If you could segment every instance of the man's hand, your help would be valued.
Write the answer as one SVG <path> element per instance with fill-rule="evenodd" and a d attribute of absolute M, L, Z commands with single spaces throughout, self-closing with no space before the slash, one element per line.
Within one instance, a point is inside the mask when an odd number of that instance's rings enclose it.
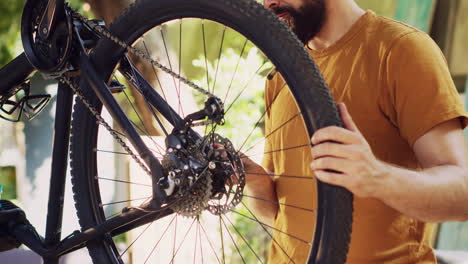
<path fill-rule="evenodd" d="M 380 183 L 388 174 L 388 166 L 383 162 L 378 160 L 374 155 L 368 143 L 355 124 L 344 104 L 339 104 L 338 108 L 344 123 L 345 128 L 335 127 L 327 127 L 319 130 L 313 135 L 312 139 L 313 149 L 312 147 L 313 160 L 311 166 L 317 178 L 322 181 L 330 184 L 345 187 L 356 195 L 362 197 L 376 197 L 379 189 Z"/>

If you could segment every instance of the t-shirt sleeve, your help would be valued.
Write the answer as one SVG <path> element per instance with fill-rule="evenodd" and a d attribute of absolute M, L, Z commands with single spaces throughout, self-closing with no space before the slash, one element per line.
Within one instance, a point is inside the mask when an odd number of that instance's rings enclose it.
<path fill-rule="evenodd" d="M 399 128 L 401 136 L 406 139 L 411 147 L 416 140 L 438 124 L 458 117 L 464 129 L 468 123 L 467 115 L 453 81 L 445 59 L 441 51 L 432 39 L 423 32 L 412 32 L 403 36 L 394 43 L 388 53 L 385 68 L 386 90 L 382 92 L 384 99 L 384 110 L 388 115 L 393 123 Z"/>

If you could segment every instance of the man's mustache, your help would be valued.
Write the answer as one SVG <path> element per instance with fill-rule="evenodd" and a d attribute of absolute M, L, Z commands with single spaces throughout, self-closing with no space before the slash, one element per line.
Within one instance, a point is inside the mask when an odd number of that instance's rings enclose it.
<path fill-rule="evenodd" d="M 294 9 L 290 7 L 287 7 L 275 6 L 270 9 L 277 15 L 284 13 L 292 14 L 296 13 Z"/>

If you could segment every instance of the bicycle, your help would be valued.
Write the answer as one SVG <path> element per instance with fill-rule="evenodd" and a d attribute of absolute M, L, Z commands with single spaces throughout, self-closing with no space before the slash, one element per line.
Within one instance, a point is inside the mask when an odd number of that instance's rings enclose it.
<path fill-rule="evenodd" d="M 232 106 L 252 87 L 242 85 L 236 96 L 229 95 L 239 69 L 250 64 L 249 55 L 263 62 L 250 78 L 265 77 L 271 79 L 279 73 L 286 82 L 281 88 L 288 87 L 300 111 L 297 116 L 310 135 L 319 128 L 332 125 L 342 125 L 334 103 L 316 65 L 287 26 L 256 2 L 248 0 L 140 0 L 133 4 L 108 28 L 100 21 L 88 19 L 73 10 L 62 0 L 28 0 L 24 8 L 21 31 L 24 53 L 0 70 L 0 100 L 2 118 L 19 121 L 22 113 L 29 118 L 36 116 L 49 101 L 50 95 L 30 95 L 28 76 L 38 70 L 46 78 L 59 80 L 51 178 L 45 239 L 40 237 L 19 208 L 7 201 L 2 201 L 1 226 L 6 235 L 25 245 L 40 255 L 46 263 L 57 263 L 60 256 L 86 246 L 94 263 L 122 263 L 134 241 L 124 250 L 119 250 L 119 237 L 126 232 L 146 226 L 137 239 L 155 222 L 169 219 L 170 223 L 152 250 L 157 247 L 174 220 L 176 233 L 179 214 L 191 220 L 191 225 L 180 244 L 175 236 L 168 243 L 173 245 L 166 255 L 168 262 L 178 261 L 177 253 L 196 222 L 193 261 L 226 263 L 226 251 L 240 257 L 239 261 L 266 263 L 232 221 L 228 214 L 233 214 L 258 224 L 260 229 L 283 251 L 289 262 L 295 262 L 274 238 L 281 235 L 302 241 L 310 250 L 306 263 L 345 263 L 350 238 L 352 213 L 352 195 L 344 189 L 322 183 L 308 176 L 274 175 L 280 177 L 306 181 L 316 186 L 317 208 L 312 210 L 276 201 L 266 201 L 283 207 L 309 211 L 312 236 L 306 241 L 259 221 L 242 199 L 257 199 L 244 194 L 246 174 L 243 165 L 244 145 L 253 141 L 252 134 L 263 135 L 260 126 L 268 107 L 258 114 L 254 128 L 245 130 L 247 137 L 239 143 L 221 134 L 240 125 L 232 121 L 236 116 L 227 116 Z M 182 46 L 178 50 L 178 68 L 172 65 L 166 45 L 166 28 L 179 28 L 180 44 L 184 25 L 195 23 L 204 47 L 204 58 L 198 60 L 206 76 L 203 82 L 192 81 L 181 72 Z M 110 178 L 101 171 L 100 156 L 108 154 L 123 155 L 150 180 L 150 185 Z M 61 239 L 63 199 L 69 144 L 70 150 L 72 182 L 76 208 L 82 230 Z M 230 32 L 241 39 L 237 63 L 227 65 L 235 69 L 228 87 L 217 84 L 222 50 L 230 52 L 222 45 Z M 149 195 L 138 200 L 138 205 L 128 205 L 129 201 L 113 202 L 107 198 L 103 186 L 105 182 L 143 186 Z M 144 39 L 153 29 L 164 46 L 168 64 L 152 58 Z M 212 25 L 222 28 L 218 53 L 208 66 L 206 32 Z M 198 110 L 191 113 L 184 112 L 181 106 L 181 84 L 197 92 Z M 165 96 L 158 74 L 167 74 L 178 94 L 177 107 L 172 107 L 171 98 Z M 213 230 L 220 234 L 218 255 L 201 221 L 214 216 L 217 222 Z M 164 148 L 152 137 L 154 123 L 166 138 Z M 102 148 L 101 131 L 114 140 L 112 152 Z M 151 78 L 144 74 L 138 64 L 143 61 L 155 72 Z M 249 257 L 242 253 L 233 235 L 247 247 Z M 121 210 L 109 212 L 109 206 L 123 203 Z M 148 78 L 157 79 L 160 88 L 155 89 Z M 201 246 L 210 244 L 212 251 L 206 254 Z M 132 87 L 135 99 L 127 94 L 127 86 Z M 308 151 L 308 143 L 294 148 Z M 139 95 L 142 99 L 135 107 L 132 103 Z M 142 113 L 150 114 L 150 122 L 143 118 Z M 223 97 L 215 95 L 220 89 L 225 93 Z M 231 103 L 226 109 L 225 101 L 232 98 Z M 144 262 L 153 261 L 151 253 Z M 222 151 L 214 145 L 223 145 Z M 111 116 L 109 120 L 103 109 Z M 157 260 L 162 262 L 162 253 Z M 122 84 L 124 78 L 129 85 Z"/>

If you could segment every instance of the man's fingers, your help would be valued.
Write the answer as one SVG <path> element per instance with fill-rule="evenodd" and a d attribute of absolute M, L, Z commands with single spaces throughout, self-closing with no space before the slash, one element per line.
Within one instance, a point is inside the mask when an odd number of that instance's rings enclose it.
<path fill-rule="evenodd" d="M 312 153 L 313 159 L 318 159 L 320 158 L 329 156 L 341 158 L 353 160 L 357 158 L 358 156 L 356 153 L 355 146 L 351 145 L 339 144 L 331 142 L 325 142 L 320 144 L 312 146 Z"/>
<path fill-rule="evenodd" d="M 334 172 L 330 171 L 322 170 L 316 170 L 318 171 L 314 171 L 315 175 L 320 181 L 330 184 L 344 187 L 343 185 L 345 177 L 349 176 L 348 175 L 341 173 Z"/>
<path fill-rule="evenodd" d="M 224 145 L 217 143 L 213 143 L 212 145 L 215 149 L 215 155 L 221 155 L 221 156 L 223 159 L 227 159 L 228 158 L 227 151 L 226 153 Z"/>
<path fill-rule="evenodd" d="M 342 169 L 346 168 L 352 168 L 354 164 L 354 162 L 353 161 L 341 158 L 331 157 L 325 157 L 317 159 L 316 159 L 310 164 L 312 169 L 315 171 L 316 170 L 332 170 L 337 172 L 348 173 Z"/>
<path fill-rule="evenodd" d="M 320 129 L 316 131 L 311 140 L 313 145 L 319 144 L 323 142 L 330 141 L 343 144 L 357 144 L 361 141 L 357 134 L 349 130 L 339 127 L 335 126 L 331 126 Z"/>

